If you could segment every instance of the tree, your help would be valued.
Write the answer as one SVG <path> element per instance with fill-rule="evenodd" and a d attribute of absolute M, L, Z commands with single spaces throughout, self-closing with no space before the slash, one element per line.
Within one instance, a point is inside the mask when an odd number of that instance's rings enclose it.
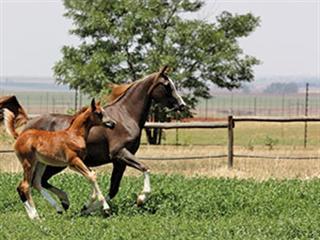
<path fill-rule="evenodd" d="M 62 48 L 63 58 L 55 64 L 54 69 L 56 81 L 62 84 L 67 84 L 73 89 L 77 88 L 90 95 L 105 94 L 107 83 L 122 83 L 130 79 L 134 81 L 149 73 L 158 70 L 160 66 L 167 64 L 173 69 L 171 76 L 180 91 L 184 91 L 184 99 L 191 108 L 195 107 L 199 98 L 210 98 L 208 83 L 213 83 L 220 87 L 231 89 L 240 87 L 242 82 L 250 82 L 254 79 L 252 67 L 260 62 L 256 58 L 244 54 L 238 43 L 238 39 L 249 35 L 259 24 L 259 18 L 250 14 L 238 15 L 224 12 L 219 15 L 215 24 L 199 20 L 188 20 L 181 17 L 181 13 L 189 13 L 198 11 L 204 4 L 201 0 L 120 0 L 116 1 L 94 0 L 64 0 L 66 11 L 65 16 L 73 20 L 74 27 L 70 32 L 80 38 L 81 42 L 79 46 L 66 46 Z"/>

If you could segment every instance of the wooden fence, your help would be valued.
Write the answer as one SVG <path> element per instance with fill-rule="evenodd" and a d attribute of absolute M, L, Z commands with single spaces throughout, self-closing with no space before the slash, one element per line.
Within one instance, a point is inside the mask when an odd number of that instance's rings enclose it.
<path fill-rule="evenodd" d="M 176 122 L 168 123 L 148 122 L 145 124 L 145 128 L 177 129 L 185 128 L 186 129 L 191 129 L 196 128 L 205 129 L 226 128 L 228 131 L 228 149 L 227 154 L 217 155 L 200 156 L 174 157 L 139 157 L 139 159 L 146 160 L 182 160 L 193 159 L 216 158 L 223 158 L 227 157 L 228 161 L 228 168 L 233 168 L 234 158 L 237 157 L 258 158 L 262 158 L 293 159 L 297 160 L 300 159 L 318 159 L 318 157 L 311 158 L 295 157 L 280 157 L 249 155 L 240 155 L 234 154 L 234 130 L 237 122 L 284 122 L 282 123 L 291 122 L 320 122 L 320 118 L 308 117 L 293 118 L 271 117 L 240 117 L 228 116 L 227 123 L 203 122 Z M 0 150 L 0 153 L 13 153 L 13 150 Z M 307 136 L 305 132 L 305 140 Z"/>
<path fill-rule="evenodd" d="M 289 159 L 301 160 L 310 159 L 318 159 L 318 157 L 311 158 L 301 157 L 278 157 L 250 155 L 240 155 L 234 154 L 234 130 L 237 122 L 277 122 L 281 123 L 296 122 L 320 122 L 320 118 L 312 117 L 287 118 L 279 117 L 239 117 L 229 116 L 226 123 L 200 122 L 180 123 L 146 123 L 145 128 L 160 128 L 165 129 L 188 128 L 188 129 L 195 128 L 205 128 L 209 129 L 220 128 L 224 128 L 228 129 L 228 150 L 226 155 L 216 155 L 193 157 L 194 158 L 188 157 L 185 158 L 181 157 L 172 159 L 170 158 L 153 158 L 150 160 L 177 160 L 184 159 L 213 158 L 227 157 L 228 161 L 228 168 L 233 168 L 234 158 L 237 157 L 260 158 L 266 158 Z M 307 133 L 306 130 L 304 137 L 306 146 Z M 146 157 L 142 159 L 147 159 Z"/>

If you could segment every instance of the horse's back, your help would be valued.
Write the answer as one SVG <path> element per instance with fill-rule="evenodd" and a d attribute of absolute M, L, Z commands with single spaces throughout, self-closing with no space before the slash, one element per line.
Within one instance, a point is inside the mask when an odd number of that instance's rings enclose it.
<path fill-rule="evenodd" d="M 69 127 L 72 117 L 72 116 L 64 114 L 47 114 L 36 117 L 30 120 L 26 125 L 23 130 L 24 131 L 31 129 L 35 129 L 51 131 L 63 130 Z"/>

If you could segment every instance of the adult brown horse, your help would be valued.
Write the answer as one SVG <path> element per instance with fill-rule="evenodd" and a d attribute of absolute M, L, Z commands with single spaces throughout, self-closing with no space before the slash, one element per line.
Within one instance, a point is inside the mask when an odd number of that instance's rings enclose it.
<path fill-rule="evenodd" d="M 146 201 L 148 195 L 151 191 L 149 173 L 149 169 L 143 164 L 138 162 L 134 155 L 137 151 L 140 145 L 141 133 L 148 116 L 152 100 L 160 103 L 169 108 L 180 110 L 184 108 L 185 104 L 182 98 L 178 93 L 172 80 L 166 74 L 167 67 L 163 67 L 160 71 L 149 75 L 142 79 L 131 84 L 123 94 L 113 102 L 104 108 L 107 115 L 117 123 L 113 131 L 103 127 L 93 127 L 90 131 L 87 143 L 87 155 L 83 162 L 88 166 L 93 167 L 108 163 L 112 163 L 113 167 L 109 192 L 106 198 L 111 199 L 117 194 L 123 174 L 128 165 L 144 173 L 144 186 L 142 192 L 138 197 L 137 202 L 139 206 Z M 70 123 L 71 117 L 67 115 L 53 114 L 48 114 L 33 119 L 28 122 L 24 130 L 34 128 L 54 131 L 66 128 Z M 66 193 L 48 183 L 48 180 L 54 175 L 62 171 L 65 168 L 48 166 L 45 171 L 41 182 L 43 187 L 57 195 L 61 203 L 65 210 L 69 208 L 69 201 Z M 89 213 L 92 209 L 86 209 L 86 205 L 83 210 L 83 213 Z M 12 124 L 7 124 L 7 126 L 12 126 Z"/>

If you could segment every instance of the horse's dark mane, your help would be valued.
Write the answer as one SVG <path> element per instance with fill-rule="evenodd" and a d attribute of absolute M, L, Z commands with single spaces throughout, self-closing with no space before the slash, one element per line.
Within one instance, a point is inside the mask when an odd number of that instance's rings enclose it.
<path fill-rule="evenodd" d="M 140 82 L 141 82 L 150 77 L 156 74 L 159 74 L 157 73 L 153 73 L 143 78 L 136 81 L 132 82 L 129 86 L 123 93 L 110 103 L 105 106 L 106 107 L 112 106 L 113 105 L 122 99 L 131 88 L 136 85 Z"/>

